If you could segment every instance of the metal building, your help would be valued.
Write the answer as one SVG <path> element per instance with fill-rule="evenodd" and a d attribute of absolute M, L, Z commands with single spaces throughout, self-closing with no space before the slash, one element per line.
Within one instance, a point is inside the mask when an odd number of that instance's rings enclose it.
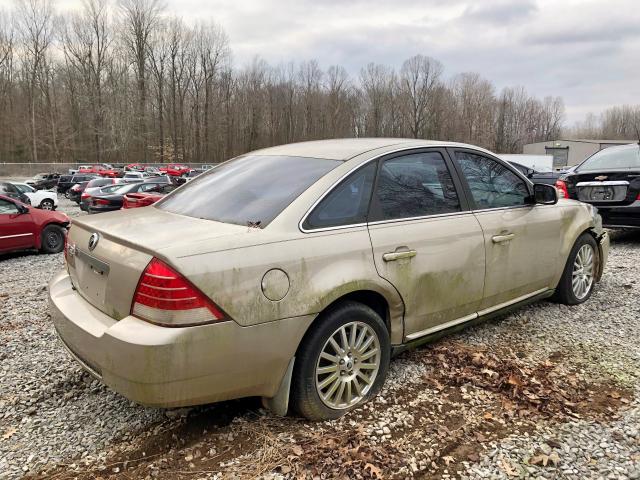
<path fill-rule="evenodd" d="M 639 140 L 607 140 L 575 139 L 561 139 L 559 140 L 533 143 L 524 145 L 523 150 L 523 154 L 536 155 L 553 155 L 553 168 L 557 168 L 576 165 L 596 152 L 608 147 L 633 143 L 637 143 Z"/>

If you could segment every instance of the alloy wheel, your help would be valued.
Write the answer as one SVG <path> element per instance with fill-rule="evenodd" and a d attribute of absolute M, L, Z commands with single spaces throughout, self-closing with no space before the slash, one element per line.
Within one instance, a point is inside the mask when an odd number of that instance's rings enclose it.
<path fill-rule="evenodd" d="M 572 276 L 572 287 L 575 297 L 579 300 L 581 300 L 587 296 L 593 284 L 594 270 L 594 252 L 593 247 L 589 244 L 584 244 L 579 250 L 575 258 Z"/>
<path fill-rule="evenodd" d="M 354 321 L 341 326 L 329 338 L 323 346 L 316 365 L 315 380 L 317 393 L 324 404 L 330 408 L 340 410 L 349 408 L 363 399 L 367 394 L 374 384 L 380 367 L 381 353 L 380 342 L 376 333 L 370 325 L 362 322 Z"/>

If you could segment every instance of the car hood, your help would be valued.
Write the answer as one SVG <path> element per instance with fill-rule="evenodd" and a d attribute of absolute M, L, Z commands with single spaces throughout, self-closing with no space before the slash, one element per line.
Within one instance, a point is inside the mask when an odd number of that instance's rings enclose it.
<path fill-rule="evenodd" d="M 43 210 L 27 205 L 29 209 L 29 213 L 40 223 L 44 223 L 53 222 L 57 223 L 66 224 L 70 222 L 70 218 L 65 214 L 61 212 L 55 211 Z"/>
<path fill-rule="evenodd" d="M 162 256 L 178 258 L 277 241 L 280 236 L 261 229 L 190 217 L 164 211 L 154 207 L 121 210 L 94 216 L 87 216 L 73 219 L 73 224 L 89 232 L 98 232 L 114 241 L 129 247 L 145 251 L 153 255 L 158 254 Z"/>

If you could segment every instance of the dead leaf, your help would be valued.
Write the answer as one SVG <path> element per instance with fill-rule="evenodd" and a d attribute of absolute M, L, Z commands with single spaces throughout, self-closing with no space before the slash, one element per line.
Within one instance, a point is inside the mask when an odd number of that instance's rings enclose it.
<path fill-rule="evenodd" d="M 509 476 L 519 476 L 518 472 L 509 461 L 505 460 L 506 459 L 501 459 L 501 465 L 504 472 Z"/>
<path fill-rule="evenodd" d="M 2 435 L 3 440 L 6 440 L 13 436 L 17 431 L 18 430 L 14 427 L 13 427 L 9 429 Z"/>
<path fill-rule="evenodd" d="M 523 385 L 521 381 L 516 376 L 512 375 L 511 374 L 508 378 L 507 383 L 515 386 L 520 387 Z"/>
<path fill-rule="evenodd" d="M 365 466 L 365 471 L 368 470 L 373 477 L 379 479 L 383 478 L 382 472 L 380 468 L 368 462 Z"/>
<path fill-rule="evenodd" d="M 555 451 L 549 455 L 549 460 L 554 464 L 552 465 L 557 466 L 560 462 L 560 458 L 557 452 Z"/>
<path fill-rule="evenodd" d="M 304 452 L 304 451 L 302 447 L 298 445 L 294 445 L 292 448 L 292 452 L 297 456 L 302 456 Z"/>
<path fill-rule="evenodd" d="M 542 454 L 530 458 L 529 460 L 529 464 L 534 465 L 538 465 L 542 464 L 545 468 L 550 458 L 546 455 Z"/>
<path fill-rule="evenodd" d="M 484 419 L 488 420 L 492 420 L 493 418 L 493 416 L 491 412 L 485 412 L 483 416 Z"/>
<path fill-rule="evenodd" d="M 615 391 L 613 391 L 609 393 L 609 396 L 614 399 L 620 399 L 621 397 L 620 393 Z"/>
<path fill-rule="evenodd" d="M 444 460 L 446 465 L 448 466 L 451 463 L 455 461 L 455 459 L 451 456 L 444 456 L 443 459 Z"/>
<path fill-rule="evenodd" d="M 282 465 L 280 468 L 281 473 L 283 474 L 287 474 L 291 472 L 291 467 L 287 465 Z"/>

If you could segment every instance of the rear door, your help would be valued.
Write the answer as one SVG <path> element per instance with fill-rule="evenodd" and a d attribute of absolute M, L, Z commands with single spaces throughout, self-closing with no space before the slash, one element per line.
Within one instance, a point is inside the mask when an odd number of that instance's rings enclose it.
<path fill-rule="evenodd" d="M 16 204 L 4 199 L 0 199 L 0 251 L 10 251 L 30 248 L 35 245 L 35 229 L 30 213 L 21 214 Z"/>
<path fill-rule="evenodd" d="M 476 150 L 454 148 L 449 150 L 461 177 L 476 218 L 480 222 L 484 235 L 484 246 L 486 258 L 486 274 L 483 300 L 480 314 L 516 300 L 548 289 L 557 270 L 562 228 L 562 209 L 554 205 L 536 205 L 531 203 L 531 184 L 506 163 Z"/>
<path fill-rule="evenodd" d="M 483 234 L 478 221 L 468 209 L 457 178 L 452 173 L 452 167 L 446 151 L 442 149 L 422 149 L 392 155 L 381 160 L 371 204 L 368 226 L 373 249 L 375 265 L 379 275 L 393 284 L 403 298 L 405 309 L 405 339 L 410 340 L 474 317 L 482 299 L 484 279 L 485 259 Z"/>

